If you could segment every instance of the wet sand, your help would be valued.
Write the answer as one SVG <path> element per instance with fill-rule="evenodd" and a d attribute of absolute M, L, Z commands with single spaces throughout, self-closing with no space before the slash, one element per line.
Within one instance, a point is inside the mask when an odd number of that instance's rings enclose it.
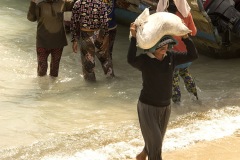
<path fill-rule="evenodd" d="M 231 136 L 220 139 L 214 140 L 215 141 L 200 142 L 194 145 L 187 147 L 186 148 L 173 151 L 163 153 L 163 159 L 166 160 L 239 160 L 240 158 L 240 132 L 237 133 Z M 136 160 L 134 159 L 127 159 L 130 160 Z"/>
<path fill-rule="evenodd" d="M 164 160 L 239 160 L 240 154 L 240 135 L 232 135 L 234 136 L 227 137 L 220 139 L 212 141 L 205 142 L 201 142 L 188 148 L 182 149 L 167 153 L 164 154 Z"/>

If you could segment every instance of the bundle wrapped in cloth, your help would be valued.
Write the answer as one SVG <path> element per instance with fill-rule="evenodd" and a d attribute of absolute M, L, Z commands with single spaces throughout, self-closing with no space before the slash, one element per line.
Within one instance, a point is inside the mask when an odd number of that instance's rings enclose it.
<path fill-rule="evenodd" d="M 137 27 L 137 32 L 136 36 L 137 42 L 137 46 L 143 49 L 148 49 L 152 47 L 165 35 L 183 36 L 191 32 L 191 30 L 189 30 L 178 16 L 174 14 L 166 12 L 157 12 L 153 14 L 149 15 L 149 10 L 147 7 L 136 19 L 134 23 Z"/>

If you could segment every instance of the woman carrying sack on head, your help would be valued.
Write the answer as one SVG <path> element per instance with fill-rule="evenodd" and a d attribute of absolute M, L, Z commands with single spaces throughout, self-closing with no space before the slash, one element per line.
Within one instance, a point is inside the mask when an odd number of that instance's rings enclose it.
<path fill-rule="evenodd" d="M 127 58 L 129 64 L 141 72 L 142 76 L 142 87 L 140 95 L 138 101 L 137 108 L 139 121 L 142 134 L 145 144 L 144 148 L 141 153 L 137 155 L 136 160 L 146 160 L 146 156 L 150 160 L 162 160 L 162 148 L 163 144 L 164 136 L 166 132 L 171 110 L 172 84 L 173 73 L 175 66 L 181 64 L 192 61 L 198 58 L 197 51 L 194 44 L 191 39 L 188 35 L 182 36 L 182 39 L 187 48 L 187 54 L 181 54 L 177 52 L 170 49 L 174 44 L 175 46 L 176 42 L 171 36 L 164 35 L 147 53 L 137 55 L 136 38 L 136 33 L 137 27 L 133 22 L 130 26 L 131 35 L 132 35 Z"/>

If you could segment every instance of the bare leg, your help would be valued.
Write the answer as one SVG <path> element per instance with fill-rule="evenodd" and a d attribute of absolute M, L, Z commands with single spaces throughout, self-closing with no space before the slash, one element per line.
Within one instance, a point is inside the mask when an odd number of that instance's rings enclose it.
<path fill-rule="evenodd" d="M 146 160 L 147 155 L 144 149 L 143 151 L 136 156 L 136 160 Z"/>

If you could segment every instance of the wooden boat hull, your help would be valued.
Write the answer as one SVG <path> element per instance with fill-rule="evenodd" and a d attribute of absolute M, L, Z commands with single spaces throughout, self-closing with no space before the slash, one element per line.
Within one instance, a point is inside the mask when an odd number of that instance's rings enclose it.
<path fill-rule="evenodd" d="M 236 58 L 240 57 L 240 36 L 237 35 L 231 32 L 220 33 L 215 25 L 214 26 L 210 18 L 204 9 L 201 0 L 187 0 L 191 8 L 191 12 L 196 26 L 198 31 L 196 36 L 193 39 L 198 50 L 200 54 L 203 54 L 211 57 L 227 59 L 228 58 Z M 142 12 L 138 6 L 141 1 L 131 0 L 121 0 L 121 5 L 116 10 L 116 18 L 119 23 L 126 25 L 128 25 L 136 19 L 138 15 Z M 239 7 L 240 5 L 239 0 L 235 0 L 236 4 L 237 2 Z M 152 0 L 153 2 L 156 0 Z"/>

